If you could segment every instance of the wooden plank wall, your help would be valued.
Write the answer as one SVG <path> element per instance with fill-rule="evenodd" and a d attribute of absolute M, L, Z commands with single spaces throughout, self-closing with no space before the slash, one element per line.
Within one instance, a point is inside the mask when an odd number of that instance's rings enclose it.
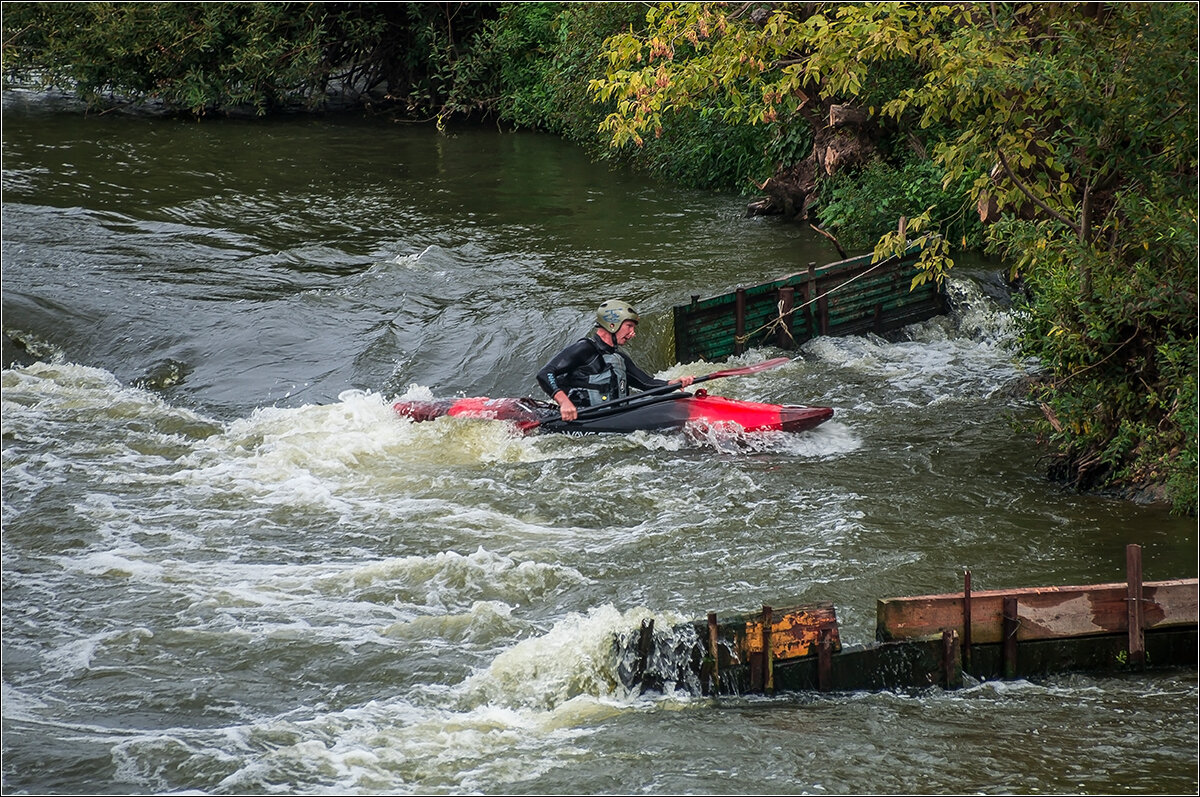
<path fill-rule="evenodd" d="M 880 599 L 877 605 L 877 640 L 886 641 L 922 638 L 951 629 L 969 632 L 969 639 L 976 643 L 996 643 L 1002 640 L 1005 599 L 1016 600 L 1016 641 L 1048 639 L 1095 634 L 1122 633 L 1129 629 L 1128 586 L 1125 582 L 1096 585 L 978 591 L 966 596 L 959 593 Z M 1144 629 L 1197 625 L 1197 578 L 1146 582 L 1142 586 Z M 964 618 L 969 619 L 969 628 L 964 626 Z"/>
<path fill-rule="evenodd" d="M 673 308 L 676 361 L 689 362 L 699 359 L 717 361 L 761 345 L 792 349 L 819 335 L 881 334 L 945 312 L 945 295 L 938 286 L 928 283 L 910 291 L 913 267 L 920 252 L 914 246 L 903 258 L 872 265 L 870 254 L 791 274 L 778 280 L 736 290 L 731 293 L 702 300 L 696 295 L 690 304 Z"/>
<path fill-rule="evenodd" d="M 877 643 L 843 649 L 834 605 L 826 601 L 777 609 L 764 603 L 761 612 L 718 617 L 710 612 L 705 621 L 678 627 L 656 640 L 652 620 L 643 622 L 632 667 L 620 677 L 628 687 L 661 688 L 668 679 L 680 683 L 688 669 L 698 677 L 703 695 L 736 694 L 794 689 L 864 689 L 923 688 L 936 683 L 951 689 L 962 685 L 964 672 L 978 678 L 1011 678 L 1071 671 L 1138 671 L 1147 666 L 1193 666 L 1196 661 L 1200 582 L 1195 578 L 1143 582 L 1141 545 L 1126 545 L 1126 582 L 1083 586 L 1060 586 L 972 591 L 970 570 L 964 573 L 964 592 L 882 599 L 877 602 Z M 662 661 L 674 662 L 663 672 Z"/>

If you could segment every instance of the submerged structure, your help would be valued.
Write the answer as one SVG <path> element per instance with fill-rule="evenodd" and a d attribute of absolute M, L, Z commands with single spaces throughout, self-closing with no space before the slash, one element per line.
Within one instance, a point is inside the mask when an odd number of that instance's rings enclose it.
<path fill-rule="evenodd" d="M 1118 672 L 1197 666 L 1197 578 L 1142 583 L 1140 545 L 1127 547 L 1127 582 L 1095 585 L 1007 589 L 972 592 L 969 570 L 965 573 L 963 593 L 879 599 L 875 643 L 843 647 L 832 603 L 776 608 L 764 605 L 761 612 L 720 618 L 715 612 L 694 624 L 656 631 L 651 620 L 617 645 L 627 652 L 622 678 L 630 689 L 661 689 L 669 683 L 712 695 L 814 690 L 823 691 L 899 690 L 937 686 L 950 689 L 963 685 L 965 676 L 980 680 L 1034 677 L 1066 672 Z"/>

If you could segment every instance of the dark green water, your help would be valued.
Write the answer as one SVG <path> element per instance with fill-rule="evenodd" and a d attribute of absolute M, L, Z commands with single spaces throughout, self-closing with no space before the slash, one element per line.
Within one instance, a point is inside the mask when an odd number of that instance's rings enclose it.
<path fill-rule="evenodd" d="M 1032 416 L 1010 390 L 1025 371 L 1007 349 L 1012 318 L 967 275 L 955 280 L 956 311 L 889 342 L 874 338 L 817 339 L 781 369 L 708 385 L 727 396 L 834 406 L 835 419 L 809 434 L 735 437 L 712 434 L 518 438 L 501 425 L 455 419 L 412 425 L 389 410 L 396 396 L 532 395 L 535 368 L 587 329 L 590 310 L 605 298 L 626 297 L 645 315 L 633 353 L 662 376 L 713 371 L 717 364 L 672 362 L 669 307 L 838 258 L 811 230 L 742 216 L 745 199 L 689 192 L 606 169 L 555 138 L 478 129 L 450 133 L 356 121 L 196 122 L 70 115 L 10 94 L 4 109 L 3 328 L 31 350 L 3 372 L 3 752 L 6 793 L 842 793 L 917 792 L 1185 793 L 1197 791 L 1196 672 L 980 683 L 959 691 L 709 700 L 683 691 L 631 696 L 619 685 L 611 638 L 652 615 L 659 624 L 770 604 L 834 601 L 848 644 L 872 639 L 876 598 L 957 590 L 968 567 L 976 589 L 1121 581 L 1126 543 L 1143 544 L 1147 580 L 1196 576 L 1196 524 L 1159 508 L 1070 493 L 1046 482 L 1020 421 Z M 766 349 L 735 363 L 780 355 Z"/>

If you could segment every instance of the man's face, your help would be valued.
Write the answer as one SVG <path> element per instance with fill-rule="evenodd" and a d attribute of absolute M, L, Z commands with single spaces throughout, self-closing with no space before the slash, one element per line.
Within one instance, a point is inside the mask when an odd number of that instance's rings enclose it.
<path fill-rule="evenodd" d="M 616 340 L 618 344 L 623 345 L 636 336 L 637 323 L 631 320 L 626 320 L 620 326 L 616 334 Z"/>

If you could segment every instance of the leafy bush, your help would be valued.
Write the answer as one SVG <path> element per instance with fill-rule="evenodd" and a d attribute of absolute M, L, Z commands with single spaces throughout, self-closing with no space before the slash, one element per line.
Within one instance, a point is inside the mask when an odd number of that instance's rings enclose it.
<path fill-rule="evenodd" d="M 755 189 L 751 180 L 762 181 L 771 175 L 773 168 L 766 153 L 770 132 L 759 126 L 727 124 L 714 113 L 682 111 L 664 125 L 661 137 L 647 142 L 641 149 L 625 153 L 626 159 L 658 177 L 693 188 L 741 192 Z"/>
<path fill-rule="evenodd" d="M 1026 316 L 1019 342 L 1023 353 L 1040 359 L 1047 372 L 1034 392 L 1046 418 L 1035 427 L 1040 438 L 1054 445 L 1056 474 L 1082 488 L 1163 485 L 1176 511 L 1195 514 L 1197 506 L 1197 278 L 1195 268 L 1197 233 L 1195 206 L 1187 200 L 1130 196 L 1120 202 L 1135 231 L 1116 253 L 1083 243 L 1058 225 L 1009 220 L 995 229 L 996 240 L 1024 276 L 1026 291 L 1018 305 Z"/>
<path fill-rule="evenodd" d="M 911 218 L 930 209 L 933 222 L 945 236 L 966 249 L 982 247 L 984 230 L 972 203 L 963 199 L 968 195 L 969 180 L 963 179 L 943 189 L 943 174 L 934 162 L 911 157 L 896 167 L 878 159 L 857 172 L 838 174 L 823 181 L 817 214 L 823 226 L 835 233 L 847 250 L 870 250 L 882 235 L 894 229 L 902 215 Z"/>
<path fill-rule="evenodd" d="M 491 4 L 379 3 L 17 3 L 6 5 L 4 17 L 4 75 L 7 82 L 34 81 L 37 85 L 75 91 L 92 106 L 152 99 L 162 101 L 167 108 L 196 114 L 250 109 L 260 115 L 284 109 L 325 107 L 331 90 L 344 90 L 364 104 L 384 103 L 416 117 L 480 110 L 468 44 L 484 23 L 496 16 Z"/>
<path fill-rule="evenodd" d="M 772 172 L 772 144 L 779 158 L 791 157 L 777 131 L 725 122 L 718 108 L 683 112 L 664 125 L 662 135 L 637 152 L 617 152 L 606 147 L 597 129 L 610 109 L 592 100 L 585 90 L 590 81 L 604 75 L 604 43 L 613 34 L 645 25 L 645 6 L 625 3 L 523 3 L 501 5 L 499 17 L 485 27 L 476 45 L 477 56 L 500 78 L 494 104 L 501 120 L 517 126 L 556 132 L 586 146 L 598 158 L 631 164 L 659 177 L 696 188 L 745 191 L 751 186 L 750 179 L 764 180 Z"/>

